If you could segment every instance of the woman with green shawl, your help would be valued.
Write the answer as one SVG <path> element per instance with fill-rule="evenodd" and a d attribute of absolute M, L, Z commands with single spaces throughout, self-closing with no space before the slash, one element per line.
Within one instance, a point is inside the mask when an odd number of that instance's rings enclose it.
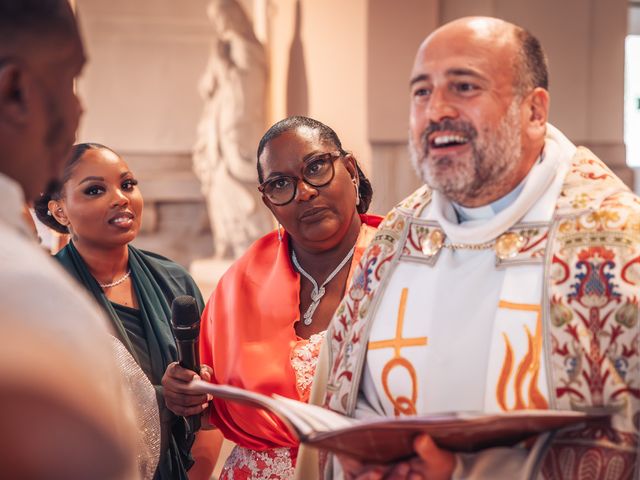
<path fill-rule="evenodd" d="M 176 347 L 170 326 L 171 304 L 175 296 L 188 295 L 194 296 L 201 312 L 203 307 L 201 294 L 193 280 L 184 268 L 164 257 L 137 249 L 130 245 L 139 232 L 143 206 L 143 200 L 135 178 L 125 162 L 112 150 L 100 144 L 85 143 L 74 146 L 59 186 L 53 186 L 40 198 L 35 207 L 39 219 L 57 231 L 70 234 L 70 243 L 57 254 L 56 258 L 68 272 L 87 288 L 112 321 L 114 331 L 155 387 L 160 413 L 162 435 L 160 460 L 154 479 L 188 480 L 187 471 L 193 462 L 190 453 L 195 433 L 189 432 L 183 417 L 178 417 L 165 408 L 161 380 L 166 367 L 177 359 Z"/>

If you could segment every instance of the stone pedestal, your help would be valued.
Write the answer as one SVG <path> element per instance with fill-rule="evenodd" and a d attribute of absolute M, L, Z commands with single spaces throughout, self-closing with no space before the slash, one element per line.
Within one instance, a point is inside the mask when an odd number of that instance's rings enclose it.
<path fill-rule="evenodd" d="M 207 213 L 205 201 L 200 191 L 200 184 L 191 169 L 191 160 L 189 154 L 163 154 L 156 152 L 145 154 L 124 151 L 120 153 L 140 182 L 140 189 L 145 202 L 141 232 L 134 242 L 134 246 L 163 255 L 187 267 L 196 259 L 213 256 L 213 243 Z"/>

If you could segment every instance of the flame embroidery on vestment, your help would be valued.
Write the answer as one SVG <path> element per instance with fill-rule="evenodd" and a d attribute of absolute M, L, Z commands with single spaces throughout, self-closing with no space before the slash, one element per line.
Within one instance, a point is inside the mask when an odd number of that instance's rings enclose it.
<path fill-rule="evenodd" d="M 503 336 L 505 343 L 505 355 L 496 390 L 497 401 L 503 411 L 508 411 L 528 409 L 548 409 L 548 402 L 538 388 L 538 381 L 540 372 L 542 343 L 541 309 L 539 305 L 531 304 L 520 304 L 500 300 L 499 308 L 533 312 L 537 313 L 535 335 L 532 335 L 528 327 L 524 325 L 525 332 L 527 337 L 527 352 L 518 364 L 513 381 L 514 405 L 508 406 L 508 385 L 511 378 L 514 362 L 514 350 L 507 334 L 503 332 Z M 528 388 L 524 388 L 528 381 Z"/>

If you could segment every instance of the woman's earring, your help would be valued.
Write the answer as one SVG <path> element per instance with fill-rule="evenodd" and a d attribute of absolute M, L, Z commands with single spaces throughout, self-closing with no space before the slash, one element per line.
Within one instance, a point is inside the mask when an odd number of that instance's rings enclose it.
<path fill-rule="evenodd" d="M 282 227 L 280 223 L 279 222 L 277 228 L 278 238 L 279 242 L 282 242 L 282 234 L 281 229 Z"/>
<path fill-rule="evenodd" d="M 356 205 L 357 207 L 360 203 L 359 188 L 359 186 L 356 179 L 354 179 L 354 183 L 356 194 Z"/>

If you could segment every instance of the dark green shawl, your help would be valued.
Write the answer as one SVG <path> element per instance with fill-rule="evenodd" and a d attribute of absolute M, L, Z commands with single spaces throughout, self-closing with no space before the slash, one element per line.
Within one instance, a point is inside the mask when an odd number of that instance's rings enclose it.
<path fill-rule="evenodd" d="M 165 407 L 160 382 L 168 364 L 177 360 L 177 351 L 170 326 L 171 304 L 174 298 L 181 295 L 190 295 L 195 297 L 201 313 L 203 306 L 203 300 L 200 292 L 193 280 L 184 268 L 161 256 L 129 246 L 129 265 L 134 288 L 139 304 L 141 317 L 150 355 L 151 371 L 144 371 L 156 388 L 163 434 L 162 449 L 158 470 L 154 478 L 166 480 L 187 480 L 186 470 L 193 464 L 189 453 L 194 437 L 187 431 L 182 417 L 177 417 Z M 138 362 L 140 361 L 115 310 L 96 280 L 91 274 L 73 243 L 70 243 L 55 256 L 63 267 L 87 289 L 106 312 L 119 338 Z"/>

